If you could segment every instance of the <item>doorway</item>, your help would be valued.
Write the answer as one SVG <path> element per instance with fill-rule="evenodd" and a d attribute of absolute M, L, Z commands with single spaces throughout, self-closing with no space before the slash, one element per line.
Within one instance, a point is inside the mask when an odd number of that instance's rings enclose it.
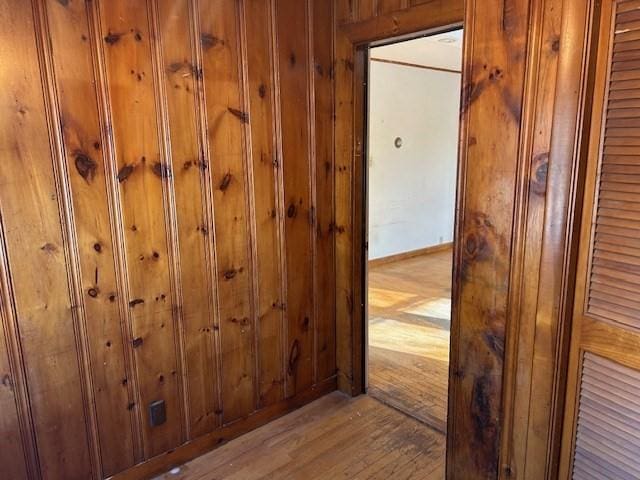
<path fill-rule="evenodd" d="M 460 29 L 369 48 L 366 112 L 367 116 L 366 215 L 366 265 L 367 391 L 371 396 L 446 436 L 451 314 L 452 264 L 455 217 L 463 32 Z"/>

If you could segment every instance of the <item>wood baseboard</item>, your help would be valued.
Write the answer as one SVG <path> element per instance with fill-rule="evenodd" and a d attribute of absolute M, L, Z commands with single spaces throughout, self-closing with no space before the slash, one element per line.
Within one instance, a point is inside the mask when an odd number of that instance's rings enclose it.
<path fill-rule="evenodd" d="M 135 480 L 148 479 L 181 465 L 199 456 L 223 445 L 232 439 L 266 424 L 311 402 L 337 389 L 337 382 L 335 376 L 317 384 L 295 396 L 257 411 L 247 417 L 234 422 L 182 445 L 165 453 L 150 459 L 127 470 L 110 477 L 111 480 Z"/>
<path fill-rule="evenodd" d="M 440 252 L 453 248 L 453 242 L 448 242 L 419 249 L 400 253 L 384 257 L 369 260 L 367 264 L 371 267 L 378 266 L 402 260 L 404 260 L 420 256 Z"/>

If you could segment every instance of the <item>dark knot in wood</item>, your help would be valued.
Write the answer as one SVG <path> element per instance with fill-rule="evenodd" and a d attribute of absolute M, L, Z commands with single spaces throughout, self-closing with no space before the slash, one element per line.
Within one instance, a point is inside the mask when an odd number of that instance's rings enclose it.
<path fill-rule="evenodd" d="M 230 107 L 228 107 L 228 111 L 240 120 L 242 123 L 247 124 L 249 123 L 249 114 L 246 112 Z"/>
<path fill-rule="evenodd" d="M 533 174 L 530 184 L 532 192 L 537 195 L 542 196 L 546 193 L 549 157 L 548 151 L 535 156 L 533 160 L 533 166 L 532 164 Z"/>
<path fill-rule="evenodd" d="M 287 210 L 287 214 L 288 218 L 295 218 L 296 214 L 297 214 L 297 209 L 295 205 L 296 204 L 290 204 Z"/>
<path fill-rule="evenodd" d="M 211 34 L 207 33 L 203 33 L 201 36 L 201 41 L 202 47 L 206 50 L 207 50 L 218 45 L 219 44 L 225 44 L 222 40 L 215 36 Z"/>
<path fill-rule="evenodd" d="M 223 178 L 220 183 L 219 188 L 222 192 L 225 192 L 228 188 L 232 181 L 233 177 L 231 173 L 227 173 Z"/>
<path fill-rule="evenodd" d="M 153 173 L 160 178 L 165 179 L 170 177 L 171 175 L 171 170 L 169 166 L 161 162 L 155 162 L 152 168 Z"/>
<path fill-rule="evenodd" d="M 107 44 L 112 45 L 118 42 L 120 39 L 122 35 L 121 33 L 109 32 L 104 38 L 104 40 Z"/>
<path fill-rule="evenodd" d="M 74 162 L 76 169 L 80 175 L 87 183 L 91 183 L 95 177 L 97 166 L 96 162 L 89 157 L 86 153 L 82 152 L 76 152 Z"/>
<path fill-rule="evenodd" d="M 117 175 L 117 178 L 120 183 L 126 181 L 133 172 L 135 167 L 133 165 L 127 164 L 120 169 L 120 170 Z"/>
<path fill-rule="evenodd" d="M 288 362 L 288 374 L 292 376 L 295 372 L 299 361 L 300 353 L 299 340 L 295 339 L 290 350 Z"/>
<path fill-rule="evenodd" d="M 495 409 L 491 399 L 498 398 L 496 387 L 488 367 L 485 372 L 475 378 L 472 391 L 471 403 L 471 413 L 473 429 L 472 448 L 475 466 L 482 472 L 482 477 L 497 478 L 498 452 L 498 445 L 499 435 Z"/>

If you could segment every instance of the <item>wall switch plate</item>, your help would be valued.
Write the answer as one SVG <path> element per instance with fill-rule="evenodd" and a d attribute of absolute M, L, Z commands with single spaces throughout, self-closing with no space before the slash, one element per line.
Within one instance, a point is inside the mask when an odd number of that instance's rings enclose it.
<path fill-rule="evenodd" d="M 150 424 L 153 427 L 161 425 L 166 422 L 166 408 L 164 399 L 152 402 L 149 406 Z"/>

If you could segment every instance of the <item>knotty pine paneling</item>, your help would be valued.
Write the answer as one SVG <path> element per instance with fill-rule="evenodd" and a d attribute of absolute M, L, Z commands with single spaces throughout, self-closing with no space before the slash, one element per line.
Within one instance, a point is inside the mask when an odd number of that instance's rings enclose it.
<path fill-rule="evenodd" d="M 2 68 L 2 124 L 0 142 L 3 160 L 0 167 L 0 201 L 7 261 L 6 267 L 13 293 L 12 298 L 3 299 L 3 305 L 13 304 L 18 325 L 20 344 L 28 387 L 33 430 L 43 478 L 81 478 L 90 476 L 92 469 L 91 450 L 87 422 L 89 418 L 83 380 L 84 372 L 78 340 L 78 316 L 72 300 L 71 281 L 68 268 L 69 251 L 61 215 L 60 186 L 60 167 L 49 131 L 52 124 L 52 113 L 47 101 L 47 80 L 43 75 L 44 63 L 38 52 L 43 48 L 39 36 L 39 19 L 29 2 L 5 2 L 0 3 L 0 45 L 3 59 L 15 58 L 11 69 Z M 2 437 L 15 435 L 15 431 L 3 433 Z"/>
<path fill-rule="evenodd" d="M 206 109 L 207 147 L 211 167 L 209 171 L 213 187 L 215 264 L 216 264 L 218 320 L 216 326 L 219 334 L 220 356 L 222 368 L 220 372 L 222 421 L 227 423 L 251 412 L 255 403 L 255 366 L 253 344 L 255 321 L 250 279 L 254 269 L 250 259 L 250 245 L 247 202 L 247 170 L 245 137 L 250 118 L 246 110 L 242 93 L 241 50 L 243 41 L 239 27 L 239 2 L 225 0 L 199 1 L 200 40 L 202 48 L 204 93 Z"/>
<path fill-rule="evenodd" d="M 7 467 L 5 473 L 9 478 L 27 478 L 28 468 L 20 422 L 18 414 L 17 397 L 15 390 L 16 381 L 10 363 L 10 358 L 8 348 L 8 337 L 3 329 L 0 334 L 0 407 L 3 413 L 0 422 L 0 429 L 3 433 L 3 447 L 0 451 L 0 462 Z M 7 326 L 10 320 L 7 310 L 7 306 L 0 303 L 0 318 L 3 326 Z"/>
<path fill-rule="evenodd" d="M 194 452 L 259 424 L 328 390 L 335 375 L 335 324 L 333 130 L 333 11 L 322 2 L 277 0 L 123 0 L 86 2 L 1 0 L 0 9 L 2 77 L 0 147 L 1 279 L 0 398 L 3 414 L 0 471 L 1 478 L 102 478 L 124 472 L 152 472 L 189 453 L 160 455 L 168 451 Z M 151 426 L 149 403 L 164 399 L 167 422 Z"/>
<path fill-rule="evenodd" d="M 461 183 L 466 185 L 463 192 L 464 206 L 458 217 L 458 240 L 455 273 L 455 318 L 460 320 L 452 331 L 451 367 L 457 378 L 452 384 L 453 400 L 449 408 L 449 415 L 456 419 L 448 440 L 448 447 L 453 450 L 447 461 L 449 475 L 462 478 L 493 478 L 498 477 L 502 403 L 502 378 L 504 374 L 505 346 L 508 317 L 510 258 L 512 244 L 513 214 L 518 166 L 517 162 L 521 129 L 525 64 L 517 59 L 526 57 L 530 2 L 518 0 L 502 7 L 481 11 L 480 2 L 472 2 L 466 6 L 465 19 L 466 49 L 473 48 L 473 59 L 467 58 L 462 103 Z M 485 125 L 500 118 L 500 130 L 488 130 Z"/>
<path fill-rule="evenodd" d="M 295 0 L 276 0 L 276 26 L 279 33 L 279 49 L 277 68 L 280 81 L 280 107 L 282 122 L 282 159 L 285 219 L 285 241 L 287 245 L 296 245 L 296 249 L 290 248 L 286 251 L 287 287 L 286 303 L 288 312 L 287 334 L 286 396 L 291 396 L 311 385 L 313 376 L 313 331 L 315 327 L 313 301 L 313 258 L 315 254 L 314 229 L 317 220 L 310 179 L 315 160 L 312 155 L 311 118 L 309 91 L 311 78 L 310 35 L 310 2 Z"/>
<path fill-rule="evenodd" d="M 273 1 L 252 0 L 245 2 L 246 68 L 251 136 L 251 171 L 253 187 L 253 199 L 256 275 L 257 341 L 262 346 L 257 353 L 257 366 L 260 382 L 258 387 L 259 405 L 270 405 L 284 398 L 284 335 L 285 330 L 284 297 L 286 279 L 284 275 L 283 254 L 284 248 L 282 197 L 283 193 L 279 153 L 278 116 L 274 51 L 276 47 L 273 34 L 275 30 Z"/>
<path fill-rule="evenodd" d="M 123 310 L 118 299 L 122 297 L 117 275 L 115 256 L 117 251 L 109 208 L 109 169 L 101 134 L 100 119 L 96 108 L 86 109 L 87 102 L 97 106 L 98 99 L 93 84 L 86 79 L 95 80 L 89 31 L 90 13 L 80 4 L 64 6 L 56 1 L 47 1 L 46 8 L 57 97 L 64 151 L 64 161 L 72 195 L 73 224 L 76 238 L 77 258 L 83 308 L 79 310 L 86 324 L 89 349 L 93 366 L 93 388 L 103 394 L 95 396 L 96 416 L 112 418 L 111 422 L 99 424 L 100 450 L 105 474 L 114 473 L 135 463 L 133 427 L 136 411 L 121 409 L 121 405 L 134 403 L 133 392 L 127 380 L 132 376 L 130 359 L 123 344 L 127 341 Z M 78 34 L 73 32 L 80 32 L 81 41 L 77 42 Z"/>
<path fill-rule="evenodd" d="M 188 422 L 188 436 L 193 438 L 209 431 L 217 425 L 217 411 L 219 407 L 217 381 L 219 377 L 214 345 L 214 330 L 211 323 L 215 310 L 215 279 L 211 261 L 213 255 L 210 244 L 212 225 L 209 196 L 211 185 L 203 145 L 201 105 L 202 85 L 198 67 L 198 50 L 192 47 L 197 41 L 194 5 L 187 0 L 164 0 L 157 3 L 157 31 L 160 59 L 158 81 L 163 83 L 163 97 L 166 102 L 164 115 L 167 132 L 164 137 L 169 141 L 173 187 L 176 216 L 176 227 L 173 231 L 177 236 L 179 263 L 177 292 L 182 320 L 182 332 L 184 345 L 183 370 L 188 393 L 186 405 Z"/>
<path fill-rule="evenodd" d="M 335 168 L 333 119 L 334 113 L 334 53 L 334 31 L 325 27 L 334 22 L 334 2 L 313 2 L 313 81 L 315 96 L 313 126 L 315 149 L 315 171 L 312 175 L 315 179 L 315 231 L 316 253 L 314 259 L 315 289 L 315 297 L 322 300 L 315 302 L 316 335 L 315 344 L 317 362 L 315 374 L 316 379 L 325 378 L 336 370 L 335 296 L 335 263 L 325 262 L 325 258 L 334 258 L 334 210 L 335 206 L 334 191 Z"/>
<path fill-rule="evenodd" d="M 409 10 L 413 7 L 429 3 L 433 4 L 438 3 L 438 8 L 450 0 L 360 0 L 356 2 L 351 2 L 350 11 L 351 9 L 350 17 L 346 23 L 355 22 L 360 22 L 374 19 L 378 17 L 382 17 L 394 14 L 404 10 Z"/>
<path fill-rule="evenodd" d="M 172 172 L 161 142 L 160 110 L 156 100 L 158 85 L 154 78 L 154 49 L 151 41 L 150 12 L 146 4 L 139 2 L 132 4 L 126 0 L 116 0 L 99 4 L 100 14 L 99 37 L 102 41 L 108 102 L 111 107 L 109 120 L 112 126 L 113 158 L 117 171 L 117 188 L 115 193 L 121 213 L 117 226 L 123 231 L 127 281 L 125 300 L 127 304 L 132 337 L 128 342 L 133 350 L 138 398 L 132 407 L 140 410 L 144 454 L 146 458 L 157 455 L 180 443 L 183 438 L 182 429 L 183 402 L 181 398 L 182 375 L 178 375 L 179 363 L 177 328 L 179 320 L 171 279 L 175 265 L 170 259 L 169 229 L 165 192 Z M 165 423 L 157 427 L 151 427 L 147 405 L 162 398 L 170 415 Z"/>

